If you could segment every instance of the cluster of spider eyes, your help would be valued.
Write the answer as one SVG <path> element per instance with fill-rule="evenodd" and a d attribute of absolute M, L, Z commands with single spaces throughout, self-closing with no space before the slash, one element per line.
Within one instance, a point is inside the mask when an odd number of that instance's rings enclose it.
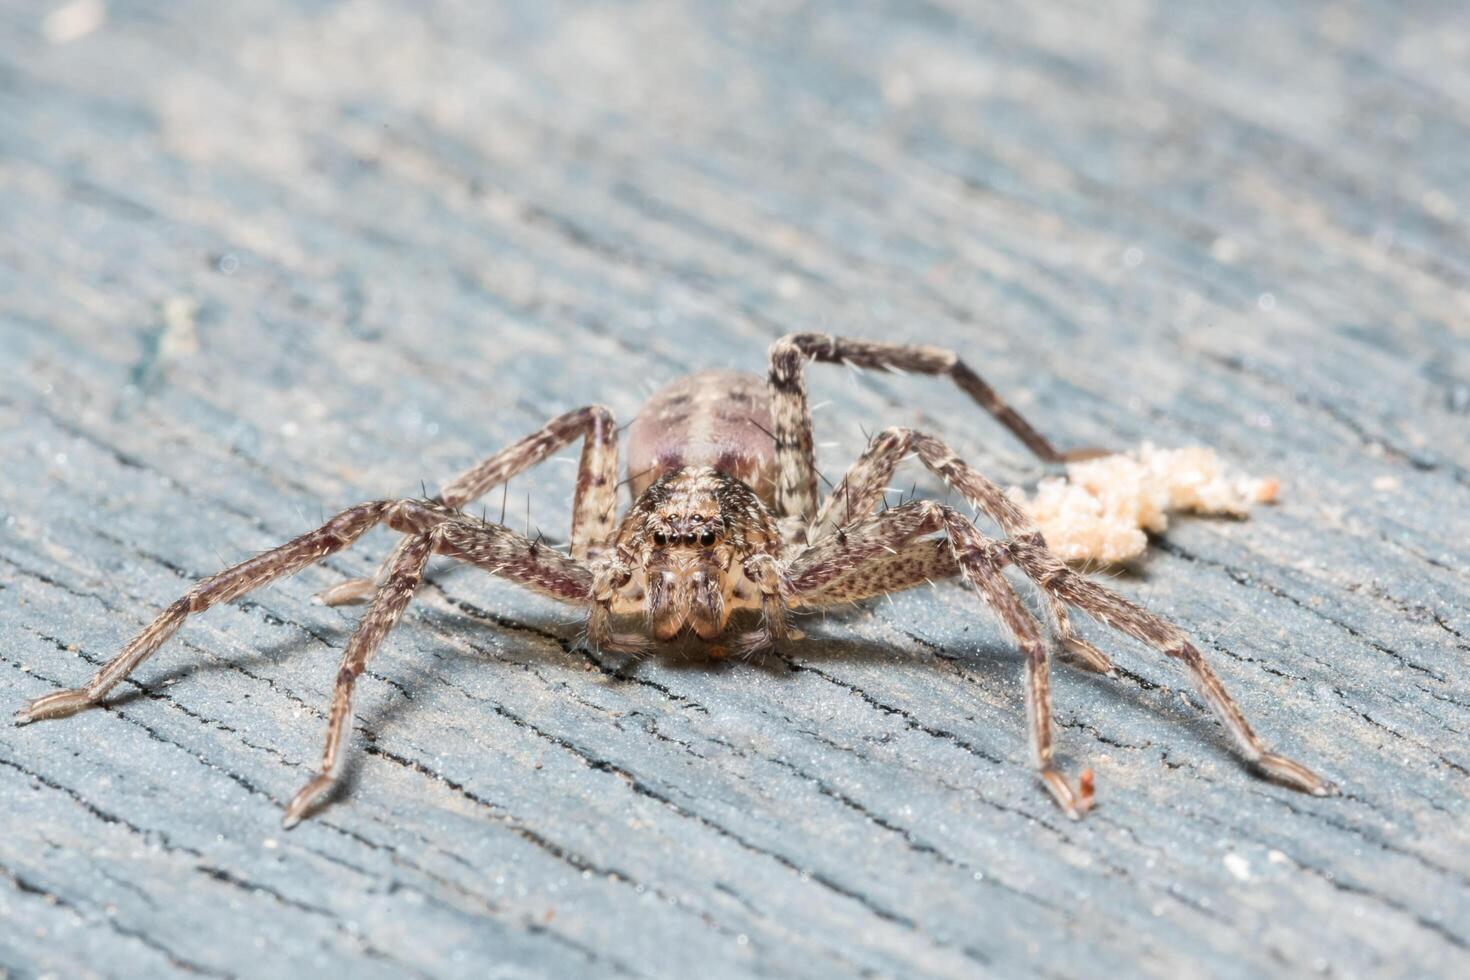
<path fill-rule="evenodd" d="M 654 532 L 653 537 L 653 544 L 658 547 L 663 547 L 671 543 L 676 545 L 681 543 L 692 546 L 697 540 L 700 545 L 707 547 L 712 546 L 715 542 L 717 537 L 714 531 L 707 530 L 699 535 L 689 533 L 682 535 L 667 535 L 662 532 Z"/>

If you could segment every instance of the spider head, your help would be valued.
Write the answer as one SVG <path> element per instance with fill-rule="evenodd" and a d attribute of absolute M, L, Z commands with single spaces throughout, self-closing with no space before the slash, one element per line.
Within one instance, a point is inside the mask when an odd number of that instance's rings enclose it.
<path fill-rule="evenodd" d="M 752 490 L 741 481 L 709 467 L 694 467 L 673 471 L 660 478 L 641 495 L 625 521 L 618 540 L 625 552 L 631 553 L 643 573 L 645 607 L 650 631 L 661 641 L 672 640 L 687 629 L 706 641 L 716 639 L 723 631 L 731 613 L 740 606 L 746 584 L 742 565 L 754 553 L 774 546 L 776 535 L 773 521 Z"/>

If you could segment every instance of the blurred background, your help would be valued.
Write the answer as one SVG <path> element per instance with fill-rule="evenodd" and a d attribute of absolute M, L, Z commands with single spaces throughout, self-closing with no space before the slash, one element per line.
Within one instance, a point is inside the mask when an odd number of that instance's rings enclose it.
<path fill-rule="evenodd" d="M 1261 729 L 1350 788 L 1329 811 L 1250 780 L 1180 694 L 1170 666 L 1133 652 L 1124 684 L 1057 676 L 1064 759 L 1097 766 L 1103 810 L 1080 826 L 1060 821 L 1027 769 L 1014 652 L 959 590 L 899 598 L 824 630 L 786 672 L 652 663 L 637 671 L 575 651 L 567 614 L 482 577 L 445 572 L 382 655 L 361 698 L 353 774 L 335 806 L 288 837 L 277 832 L 279 805 L 317 754 L 332 665 L 356 613 L 311 606 L 311 591 L 373 568 L 388 538 L 190 626 L 124 704 L 63 723 L 0 730 L 0 919 L 0 975 L 288 974 L 351 967 L 356 975 L 1090 975 L 1435 975 L 1462 969 L 1470 943 L 1466 819 L 1470 546 L 1470 8 L 1459 2 L 720 2 L 0 0 L 0 698 L 6 705 L 82 678 L 194 579 L 364 498 L 420 492 L 569 407 L 600 400 L 626 422 L 654 387 L 700 366 L 762 370 L 769 341 L 797 329 L 950 345 L 1061 445 L 1208 444 L 1248 471 L 1283 477 L 1282 505 L 1244 523 L 1186 521 L 1117 586 L 1195 629 Z M 933 428 L 1002 483 L 1032 483 L 1042 473 L 1019 446 L 945 385 L 814 368 L 822 468 L 834 478 L 877 426 Z M 511 486 L 509 519 L 564 537 L 574 467 L 553 462 Z"/>
<path fill-rule="evenodd" d="M 960 337 L 970 357 L 1053 420 L 1065 398 L 1077 440 L 1106 442 L 1122 425 L 1156 433 L 1133 389 L 1145 384 L 1174 399 L 1204 399 L 1198 369 L 1225 378 L 1248 356 L 1252 375 L 1341 405 L 1346 426 L 1432 457 L 1414 417 L 1427 410 L 1470 412 L 1465 321 L 1468 39 L 1463 4 L 713 3 L 155 3 L 3 3 L 3 258 L 0 279 L 7 342 L 25 358 L 63 341 L 125 366 L 129 375 L 70 393 L 149 413 L 163 386 L 230 395 L 246 441 L 306 430 L 272 448 L 308 460 L 340 439 L 362 466 L 374 465 L 369 443 L 411 446 L 431 474 L 484 449 L 485 435 L 463 444 L 422 427 L 495 392 L 508 432 L 535 425 L 558 405 L 517 402 L 503 384 L 522 373 L 555 375 L 568 400 L 593 392 L 628 418 L 649 386 L 686 370 L 697 338 L 708 361 L 758 365 L 767 340 L 792 328 L 903 338 Z M 1336 363 L 1380 356 L 1385 343 L 1403 355 L 1342 391 Z M 632 355 L 639 370 L 609 378 L 608 358 Z"/>

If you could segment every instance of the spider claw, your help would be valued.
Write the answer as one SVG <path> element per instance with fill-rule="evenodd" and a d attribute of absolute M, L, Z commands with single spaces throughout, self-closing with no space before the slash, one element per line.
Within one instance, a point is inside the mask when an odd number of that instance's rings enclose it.
<path fill-rule="evenodd" d="M 331 788 L 335 782 L 334 776 L 317 774 L 300 789 L 287 806 L 282 818 L 282 829 L 290 829 L 296 826 Z"/>
<path fill-rule="evenodd" d="M 1064 774 L 1054 769 L 1046 769 L 1041 772 L 1042 779 L 1055 801 L 1069 819 L 1079 820 L 1094 807 L 1095 797 L 1095 780 L 1093 771 L 1089 768 L 1082 772 L 1079 779 L 1078 789 L 1074 792 Z"/>
<path fill-rule="evenodd" d="M 71 715 L 95 703 L 84 689 L 64 689 L 33 699 L 17 710 L 13 718 L 14 725 L 21 726 L 37 721 Z"/>
<path fill-rule="evenodd" d="M 370 599 L 376 588 L 375 580 L 368 578 L 359 578 L 346 581 L 317 593 L 311 598 L 314 603 L 330 607 L 345 605 L 363 604 Z"/>
<path fill-rule="evenodd" d="M 1066 657 L 1073 665 L 1089 671 L 1113 677 L 1117 675 L 1116 668 L 1109 657 L 1088 641 L 1074 635 L 1066 635 L 1061 638 L 1063 651 L 1070 656 Z"/>
<path fill-rule="evenodd" d="M 1091 810 L 1095 801 L 1095 779 L 1094 772 L 1090 767 L 1082 771 L 1079 778 L 1079 809 L 1084 813 Z"/>
<path fill-rule="evenodd" d="M 1319 776 L 1303 765 L 1291 759 L 1273 752 L 1264 752 L 1253 764 L 1257 772 L 1265 777 L 1295 790 L 1319 797 L 1326 797 L 1340 795 L 1340 790 L 1334 783 Z"/>

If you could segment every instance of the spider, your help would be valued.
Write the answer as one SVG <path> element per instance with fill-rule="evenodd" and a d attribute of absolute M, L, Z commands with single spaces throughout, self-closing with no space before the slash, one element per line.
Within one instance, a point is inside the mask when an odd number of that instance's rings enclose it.
<path fill-rule="evenodd" d="M 1302 792 L 1327 797 L 1338 789 L 1299 763 L 1267 749 L 1197 648 L 1178 627 L 1079 574 L 1048 550 L 1041 534 L 1015 503 L 932 434 L 893 427 L 879 432 L 825 500 L 820 498 L 804 372 L 808 360 L 949 378 L 1043 461 L 1053 464 L 1100 454 L 1096 449 L 1061 453 L 949 349 L 797 333 L 770 347 L 768 379 L 730 371 L 706 371 L 681 379 L 655 393 L 628 428 L 628 466 L 633 502 L 618 521 L 618 429 L 608 408 L 593 404 L 556 417 L 539 430 L 462 473 L 432 498 L 370 501 L 348 508 L 308 533 L 203 580 L 165 610 L 83 686 L 38 697 L 17 713 L 16 724 L 63 716 L 99 702 L 194 615 L 302 569 L 348 546 L 380 523 L 404 535 L 374 577 L 343 582 L 316 597 L 325 604 L 369 603 L 347 645 L 336 679 L 320 767 L 286 806 L 282 824 L 293 827 L 327 795 L 338 775 L 344 738 L 352 726 L 354 685 L 409 604 L 433 553 L 449 556 L 585 610 L 585 643 L 592 648 L 635 653 L 691 633 L 721 656 L 732 615 L 747 610 L 757 624 L 728 641 L 736 653 L 748 655 L 801 636 L 788 623 L 790 613 L 844 604 L 958 576 L 993 609 L 1025 656 L 1025 696 L 1032 761 L 1058 807 L 1075 820 L 1093 806 L 1092 773 L 1084 771 L 1075 790 L 1053 761 L 1048 641 L 1003 571 L 1012 566 L 1037 586 L 1062 655 L 1083 669 L 1113 675 L 1110 658 L 1072 630 L 1068 607 L 1177 659 L 1246 762 L 1260 774 Z M 572 509 L 569 553 L 464 512 L 463 507 L 579 438 L 582 446 Z M 1004 537 L 989 537 L 951 506 L 922 498 L 887 508 L 884 494 L 896 466 L 911 454 L 998 526 Z"/>

